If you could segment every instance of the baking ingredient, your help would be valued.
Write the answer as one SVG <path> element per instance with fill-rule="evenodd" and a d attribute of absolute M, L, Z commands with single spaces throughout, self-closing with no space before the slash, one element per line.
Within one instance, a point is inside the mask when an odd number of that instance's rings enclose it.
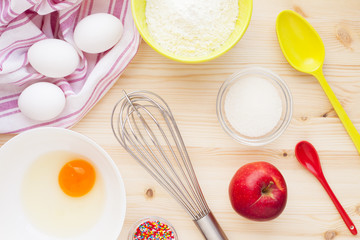
<path fill-rule="evenodd" d="M 123 26 L 121 21 L 116 17 L 110 14 L 104 13 L 97 13 L 88 16 L 81 20 L 77 25 L 74 31 L 74 40 L 78 48 L 85 52 L 90 53 L 98 53 L 103 52 L 111 48 L 121 39 L 123 32 Z"/>
<path fill-rule="evenodd" d="M 51 83 L 45 82 L 39 82 L 29 86 L 23 90 L 18 99 L 18 105 L 21 112 L 26 116 L 34 120 L 41 121 L 45 121 L 50 120 L 58 116 L 63 110 L 65 106 L 66 102 L 65 96 L 62 90 L 57 86 Z"/>
<path fill-rule="evenodd" d="M 350 231 L 353 235 L 357 235 L 357 230 L 355 226 L 350 218 L 340 203 L 337 199 L 330 187 L 323 173 L 321 166 L 320 160 L 317 152 L 314 146 L 310 143 L 306 141 L 301 141 L 296 145 L 295 150 L 295 154 L 298 161 L 310 172 L 317 178 L 327 192 L 344 221 Z"/>
<path fill-rule="evenodd" d="M 65 238 L 72 237 L 90 230 L 97 222 L 104 210 L 106 193 L 101 175 L 97 171 L 95 184 L 89 192 L 81 197 L 71 197 L 63 192 L 59 184 L 58 179 L 59 173 L 64 165 L 75 159 L 83 159 L 90 163 L 91 161 L 85 157 L 68 151 L 51 151 L 40 156 L 32 162 L 30 166 L 26 169 L 23 180 L 21 193 L 22 203 L 26 216 L 31 224 L 43 232 L 52 235 Z"/>
<path fill-rule="evenodd" d="M 174 54 L 180 56 L 194 57 L 207 55 L 216 50 L 227 40 L 235 28 L 235 24 L 239 10 L 238 0 L 171 0 L 147 0 L 145 12 L 147 25 L 149 32 L 154 39 L 161 47 Z"/>
<path fill-rule="evenodd" d="M 250 137 L 259 137 L 265 135 L 273 130 L 280 120 L 282 113 L 282 102 L 277 90 L 268 80 L 258 77 L 247 77 L 236 82 L 231 86 L 226 95 L 224 106 L 224 109 L 227 119 L 232 127 L 241 134 Z"/>
<path fill-rule="evenodd" d="M 68 195 L 72 197 L 80 197 L 86 194 L 91 190 L 94 185 L 96 177 L 95 171 L 93 167 L 90 163 L 86 161 L 81 159 L 76 159 L 78 160 L 73 160 L 65 164 L 62 168 L 59 174 L 59 184 L 62 190 Z"/>
<path fill-rule="evenodd" d="M 235 211 L 242 216 L 252 220 L 261 221 L 266 221 L 271 220 L 279 216 L 283 211 L 286 205 L 287 199 L 287 188 L 285 180 L 279 170 L 271 164 L 266 162 L 253 162 L 243 166 L 236 172 L 231 181 L 229 187 L 229 195 L 232 206 Z"/>
<path fill-rule="evenodd" d="M 74 72 L 79 64 L 79 56 L 78 54 L 72 45 L 62 40 L 56 39 L 46 39 L 37 42 L 30 47 L 28 51 L 28 60 L 32 67 L 37 71 L 45 76 L 53 78 L 57 78 L 64 77 Z"/>
<path fill-rule="evenodd" d="M 133 238 L 133 240 L 174 240 L 175 238 L 174 232 L 172 230 L 168 225 L 159 221 L 154 221 L 150 220 L 144 222 L 139 225 L 135 231 Z"/>

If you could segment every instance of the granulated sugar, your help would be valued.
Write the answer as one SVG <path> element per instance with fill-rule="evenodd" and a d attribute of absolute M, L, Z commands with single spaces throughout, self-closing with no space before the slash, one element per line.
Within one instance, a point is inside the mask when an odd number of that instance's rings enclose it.
<path fill-rule="evenodd" d="M 224 107 L 225 113 L 228 120 L 232 127 L 241 134 L 250 137 L 259 137 L 265 135 L 273 130 L 280 120 L 282 113 L 282 102 L 277 90 L 270 82 L 265 79 L 256 77 L 250 78 L 250 77 L 238 81 L 230 88 L 226 96 Z"/>
<path fill-rule="evenodd" d="M 150 33 L 154 40 L 159 43 L 162 47 L 178 56 L 187 56 L 189 57 L 206 55 L 219 48 L 229 37 L 235 28 L 235 24 L 239 10 L 238 0 L 147 0 L 145 13 L 147 26 Z"/>

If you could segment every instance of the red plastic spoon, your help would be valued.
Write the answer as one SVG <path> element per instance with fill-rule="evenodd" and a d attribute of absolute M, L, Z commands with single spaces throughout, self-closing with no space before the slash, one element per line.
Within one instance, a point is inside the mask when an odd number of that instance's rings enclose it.
<path fill-rule="evenodd" d="M 330 197 L 341 216 L 345 223 L 348 228 L 353 235 L 357 235 L 357 230 L 354 224 L 337 199 L 327 182 L 322 171 L 322 170 L 318 154 L 316 150 L 313 145 L 306 141 L 301 141 L 296 145 L 295 150 L 295 155 L 299 162 L 315 176 L 323 186 Z"/>

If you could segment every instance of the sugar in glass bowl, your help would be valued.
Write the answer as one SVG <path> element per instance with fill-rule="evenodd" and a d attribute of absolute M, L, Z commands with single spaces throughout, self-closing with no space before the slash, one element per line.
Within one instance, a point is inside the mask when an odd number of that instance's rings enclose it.
<path fill-rule="evenodd" d="M 235 28 L 230 36 L 221 47 L 213 51 L 209 54 L 204 56 L 193 57 L 183 56 L 176 55 L 162 47 L 156 42 L 149 32 L 148 25 L 147 27 L 145 12 L 146 4 L 146 0 L 132 0 L 131 3 L 132 14 L 134 19 L 135 24 L 141 36 L 147 44 L 160 54 L 170 59 L 181 62 L 186 63 L 199 63 L 208 61 L 218 57 L 222 55 L 228 51 L 235 46 L 237 42 L 241 39 L 245 32 L 250 22 L 251 17 L 252 13 L 253 4 L 253 0 L 239 0 L 239 12 L 238 17 L 236 21 Z"/>
<path fill-rule="evenodd" d="M 244 145 L 255 146 L 259 146 L 267 144 L 275 140 L 285 131 L 291 120 L 292 114 L 292 98 L 291 93 L 286 83 L 278 75 L 267 69 L 258 67 L 253 67 L 235 73 L 228 78 L 222 85 L 218 93 L 217 100 L 217 113 L 218 119 L 223 129 L 233 138 Z M 264 119 L 254 119 L 255 114 L 251 111 L 256 111 L 251 106 L 257 106 L 260 110 L 264 110 Z M 264 95 L 254 99 L 254 96 L 258 96 L 262 92 L 248 93 L 245 88 L 256 90 L 257 86 L 261 86 L 263 83 Z M 251 101 L 238 104 L 229 105 L 229 101 L 233 102 L 237 99 L 243 99 L 247 97 L 250 99 L 258 101 L 256 104 Z M 241 96 L 237 96 L 235 91 L 236 89 Z M 242 108 L 241 112 L 238 108 Z M 274 113 L 270 112 L 274 109 Z M 255 125 L 258 123 L 263 125 Z M 258 115 L 262 116 L 260 112 Z"/>

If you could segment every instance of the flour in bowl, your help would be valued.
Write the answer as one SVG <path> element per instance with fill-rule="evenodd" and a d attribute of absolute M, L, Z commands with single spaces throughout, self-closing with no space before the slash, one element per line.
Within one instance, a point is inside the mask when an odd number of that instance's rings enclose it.
<path fill-rule="evenodd" d="M 147 0 L 145 13 L 146 17 L 146 21 L 149 32 L 154 39 L 160 46 L 176 55 L 181 56 L 193 57 L 204 56 L 218 49 L 229 37 L 234 30 L 237 17 L 239 11 L 238 0 Z"/>

